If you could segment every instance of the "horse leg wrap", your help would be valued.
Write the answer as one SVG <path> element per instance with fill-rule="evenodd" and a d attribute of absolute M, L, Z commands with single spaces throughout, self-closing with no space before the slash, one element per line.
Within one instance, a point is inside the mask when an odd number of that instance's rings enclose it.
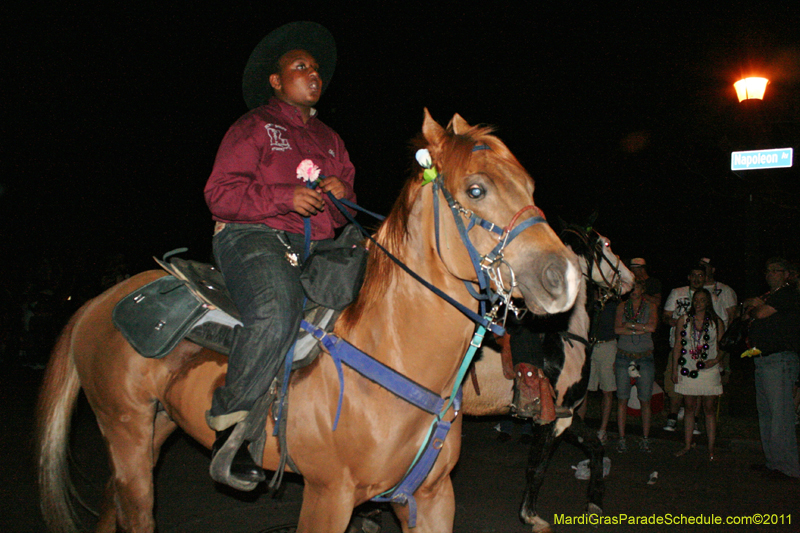
<path fill-rule="evenodd" d="M 515 412 L 515 416 L 522 418 L 533 418 L 536 423 L 544 424 L 554 421 L 556 417 L 556 410 L 554 404 L 555 393 L 548 379 L 538 367 L 525 363 L 518 363 L 515 368 L 515 378 L 513 407 Z"/>

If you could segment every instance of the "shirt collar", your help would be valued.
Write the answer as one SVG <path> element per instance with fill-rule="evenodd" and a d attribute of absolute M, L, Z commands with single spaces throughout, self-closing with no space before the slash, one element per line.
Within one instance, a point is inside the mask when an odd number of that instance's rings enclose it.
<path fill-rule="evenodd" d="M 274 96 L 269 99 L 269 105 L 277 108 L 280 112 L 282 114 L 303 125 L 303 123 L 300 111 L 294 106 Z M 317 117 L 317 109 L 312 107 L 309 122 Z"/>

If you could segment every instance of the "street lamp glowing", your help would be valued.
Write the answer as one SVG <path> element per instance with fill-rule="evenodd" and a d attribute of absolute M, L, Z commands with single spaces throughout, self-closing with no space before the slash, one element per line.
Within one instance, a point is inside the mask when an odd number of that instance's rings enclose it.
<path fill-rule="evenodd" d="M 756 99 L 763 100 L 766 87 L 769 81 L 767 78 L 757 77 L 749 77 L 738 81 L 734 84 L 739 102 L 750 99 Z"/>

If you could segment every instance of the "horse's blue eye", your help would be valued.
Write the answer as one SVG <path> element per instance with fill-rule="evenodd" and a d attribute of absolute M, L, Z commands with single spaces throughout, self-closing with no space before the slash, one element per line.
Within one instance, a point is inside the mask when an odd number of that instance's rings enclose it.
<path fill-rule="evenodd" d="M 481 199 L 485 194 L 485 190 L 481 187 L 476 185 L 471 187 L 467 190 L 467 195 L 472 199 Z"/>

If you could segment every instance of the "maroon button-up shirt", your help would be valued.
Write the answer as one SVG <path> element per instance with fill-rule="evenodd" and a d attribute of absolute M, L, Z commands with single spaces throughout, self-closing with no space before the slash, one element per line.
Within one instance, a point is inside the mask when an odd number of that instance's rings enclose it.
<path fill-rule="evenodd" d="M 356 202 L 353 186 L 355 171 L 343 142 L 337 133 L 314 116 L 305 124 L 296 108 L 274 97 L 268 104 L 255 109 L 241 117 L 227 132 L 219 148 L 213 169 L 205 188 L 205 198 L 215 221 L 238 223 L 260 223 L 275 229 L 300 234 L 304 232 L 303 216 L 293 210 L 294 188 L 305 183 L 297 177 L 297 168 L 301 161 L 309 158 L 320 168 L 322 176 L 339 178 L 347 189 L 345 199 Z M 345 224 L 346 220 L 325 194 L 326 210 L 311 217 L 312 239 L 317 240 L 334 237 L 334 229 Z"/>

